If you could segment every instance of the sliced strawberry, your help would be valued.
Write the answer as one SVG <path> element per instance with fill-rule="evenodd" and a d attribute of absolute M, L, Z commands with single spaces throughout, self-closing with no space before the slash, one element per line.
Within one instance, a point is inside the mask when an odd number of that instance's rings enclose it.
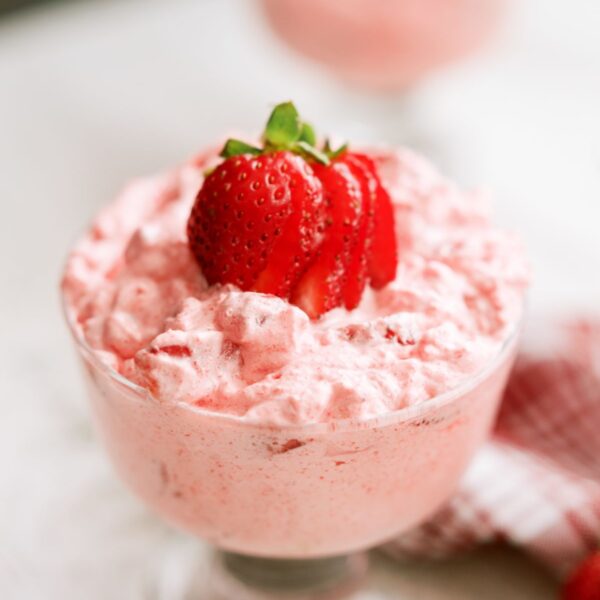
<path fill-rule="evenodd" d="M 290 152 L 280 151 L 259 156 L 241 155 L 227 159 L 207 177 L 199 193 L 188 222 L 188 240 L 208 282 L 213 283 L 233 283 L 245 290 L 255 290 L 287 297 L 292 286 L 308 263 L 317 241 L 317 229 L 322 219 L 322 185 L 303 158 Z"/>
<path fill-rule="evenodd" d="M 333 152 L 327 141 L 322 150 L 315 146 L 317 138 L 311 126 L 301 120 L 292 102 L 283 102 L 273 109 L 262 137 L 262 148 L 229 138 L 220 154 L 225 159 L 206 178 L 192 208 L 187 229 L 189 246 L 209 283 L 233 283 L 242 289 L 277 295 L 290 300 L 314 318 L 338 306 L 344 306 L 350 310 L 359 305 L 367 280 L 375 288 L 381 288 L 395 277 L 397 258 L 393 208 L 389 196 L 380 181 L 375 164 L 369 156 L 347 151 L 346 145 Z"/>
<path fill-rule="evenodd" d="M 342 304 L 344 288 L 348 277 L 348 269 L 358 238 L 358 224 L 360 223 L 363 206 L 361 187 L 348 164 L 340 161 L 327 166 L 316 164 L 312 167 L 322 183 L 327 216 L 324 240 L 320 247 L 318 256 L 303 275 L 292 293 L 291 301 L 300 307 L 310 316 L 314 318 Z"/>
<path fill-rule="evenodd" d="M 389 194 L 381 183 L 376 166 L 372 159 L 365 154 L 351 153 L 355 158 L 364 164 L 367 169 L 372 173 L 376 181 L 376 191 L 373 215 L 373 226 L 372 243 L 367 257 L 368 265 L 368 272 L 371 288 L 380 289 L 395 278 L 398 262 L 396 237 L 395 232 L 394 211 Z"/>
<path fill-rule="evenodd" d="M 292 213 L 272 249 L 267 267 L 262 271 L 252 289 L 259 292 L 272 294 L 287 298 L 292 288 L 308 265 L 322 239 L 322 232 L 325 219 L 322 185 L 312 169 L 300 156 L 290 154 L 280 166 L 285 176 L 277 184 L 279 190 L 285 189 L 292 199 Z M 276 189 L 275 194 L 279 193 Z"/>
<path fill-rule="evenodd" d="M 347 279 L 343 292 L 343 300 L 346 308 L 351 311 L 360 303 L 367 280 L 367 264 L 372 242 L 374 220 L 373 216 L 377 190 L 377 181 L 373 174 L 361 160 L 351 153 L 346 152 L 339 160 L 347 164 L 360 185 L 362 198 L 362 206 L 360 219 L 357 228 L 357 239 L 347 269 Z"/>

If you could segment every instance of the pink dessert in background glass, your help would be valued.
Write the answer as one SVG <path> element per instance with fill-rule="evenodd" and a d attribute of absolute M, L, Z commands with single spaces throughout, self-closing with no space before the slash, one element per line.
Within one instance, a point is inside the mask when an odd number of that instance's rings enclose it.
<path fill-rule="evenodd" d="M 402 90 L 414 83 L 430 71 L 462 57 L 479 48 L 495 28 L 505 7 L 506 0 L 286 0 L 261 0 L 265 12 L 273 29 L 293 48 L 302 54 L 328 67 L 343 79 L 365 87 L 380 90 Z"/>
<path fill-rule="evenodd" d="M 149 505 L 167 520 L 230 553 L 229 568 L 239 575 L 247 566 L 255 574 L 265 566 L 243 557 L 295 560 L 278 562 L 281 573 L 304 564 L 326 589 L 349 574 L 352 561 L 315 571 L 313 559 L 342 556 L 374 546 L 422 521 L 448 498 L 470 459 L 490 428 L 515 354 L 528 272 L 519 242 L 491 224 L 485 196 L 461 191 L 424 160 L 407 150 L 375 149 L 369 151 L 392 198 L 400 263 L 394 280 L 381 290 L 367 290 L 355 311 L 337 307 L 316 320 L 282 298 L 241 290 L 232 285 L 208 285 L 186 242 L 186 222 L 206 169 L 219 162 L 213 150 L 167 173 L 134 182 L 100 214 L 69 256 L 62 287 L 67 318 L 81 356 L 97 428 L 122 479 Z M 243 598 L 239 590 L 229 597 Z"/>

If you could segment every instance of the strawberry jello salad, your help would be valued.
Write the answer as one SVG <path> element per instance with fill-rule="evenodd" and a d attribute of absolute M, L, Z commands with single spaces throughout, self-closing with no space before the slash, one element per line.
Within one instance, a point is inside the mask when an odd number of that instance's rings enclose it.
<path fill-rule="evenodd" d="M 463 192 L 442 176 L 427 162 L 406 149 L 340 147 L 317 137 L 290 102 L 276 106 L 257 145 L 230 138 L 221 149 L 210 149 L 172 171 L 132 183 L 99 216 L 71 253 L 62 284 L 67 318 L 83 364 L 96 426 L 122 479 L 152 508 L 176 525 L 230 551 L 262 557 L 319 558 L 371 547 L 422 521 L 449 497 L 470 459 L 490 430 L 514 357 L 528 272 L 518 240 L 491 225 L 485 197 Z"/>
<path fill-rule="evenodd" d="M 407 149 L 332 147 L 329 141 L 318 145 L 312 127 L 301 121 L 292 103 L 277 105 L 268 122 L 261 147 L 230 139 L 221 153 L 212 148 L 172 171 L 133 182 L 103 211 L 70 254 L 63 282 L 68 316 L 83 341 L 102 362 L 164 403 L 183 403 L 249 421 L 276 424 L 298 424 L 375 417 L 426 401 L 459 385 L 494 358 L 520 319 L 528 274 L 520 241 L 491 224 L 486 196 L 465 192 L 439 174 L 428 162 Z"/>

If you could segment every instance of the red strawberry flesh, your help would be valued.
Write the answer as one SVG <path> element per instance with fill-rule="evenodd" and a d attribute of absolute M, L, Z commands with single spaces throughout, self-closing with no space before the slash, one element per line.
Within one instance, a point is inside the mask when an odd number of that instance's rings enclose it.
<path fill-rule="evenodd" d="M 275 107 L 268 120 L 260 147 L 235 139 L 228 139 L 221 152 L 224 161 L 207 176 L 198 194 L 188 220 L 187 231 L 189 246 L 209 284 L 234 284 L 243 290 L 272 294 L 291 301 L 315 319 L 331 309 L 343 306 L 350 311 L 359 305 L 367 282 L 378 290 L 394 279 L 397 268 L 397 255 L 393 207 L 389 195 L 381 183 L 375 162 L 368 155 L 348 151 L 345 145 L 333 151 L 327 141 L 321 150 L 316 145 L 317 136 L 310 125 L 302 121 L 293 103 L 285 101 Z"/>
<path fill-rule="evenodd" d="M 268 265 L 260 274 L 252 289 L 259 292 L 268 293 L 288 298 L 292 287 L 309 263 L 321 241 L 321 232 L 324 220 L 322 185 L 310 166 L 299 156 L 289 155 L 279 168 L 288 178 L 287 184 L 283 180 L 279 184 L 281 190 L 287 185 L 287 191 L 292 197 L 293 212 L 280 233 L 274 232 L 278 237 L 274 244 Z"/>
<path fill-rule="evenodd" d="M 370 278 L 370 285 L 375 289 L 380 289 L 395 278 L 398 261 L 395 228 L 394 212 L 390 197 L 380 180 L 375 163 L 368 155 L 356 153 L 352 155 L 364 164 L 369 171 L 374 175 L 376 183 L 375 201 L 373 209 L 373 227 L 372 242 L 368 258 L 368 274 Z"/>
<path fill-rule="evenodd" d="M 341 305 L 344 288 L 347 278 L 347 269 L 358 238 L 357 229 L 363 208 L 362 194 L 360 186 L 348 165 L 342 162 L 335 162 L 329 166 L 315 164 L 313 168 L 323 185 L 324 200 L 327 213 L 324 240 L 314 261 L 303 275 L 292 293 L 292 302 L 297 305 L 313 318 Z"/>
<path fill-rule="evenodd" d="M 345 153 L 340 160 L 347 164 L 360 185 L 362 200 L 361 216 L 357 228 L 357 240 L 351 255 L 347 270 L 347 278 L 343 292 L 343 299 L 345 307 L 349 310 L 356 308 L 360 302 L 367 280 L 367 262 L 371 250 L 373 229 L 374 206 L 377 189 L 377 182 L 375 177 L 362 161 L 350 153 Z"/>
<path fill-rule="evenodd" d="M 316 243 L 316 232 L 321 216 L 321 185 L 303 158 L 288 152 L 277 152 L 259 156 L 241 155 L 226 160 L 207 177 L 199 193 L 188 222 L 188 237 L 192 251 L 198 260 L 208 283 L 233 283 L 245 290 L 254 289 L 287 297 L 291 287 L 307 263 Z"/>

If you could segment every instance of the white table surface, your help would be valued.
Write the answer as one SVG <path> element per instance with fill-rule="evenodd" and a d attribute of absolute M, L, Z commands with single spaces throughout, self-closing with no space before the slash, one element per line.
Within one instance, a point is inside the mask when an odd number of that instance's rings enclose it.
<path fill-rule="evenodd" d="M 353 112 L 363 105 L 356 97 L 341 106 L 339 88 L 322 73 L 293 56 L 268 35 L 249 0 L 93 0 L 47 6 L 0 21 L 0 340 L 0 597 L 13 599 L 181 599 L 190 573 L 202 577 L 202 545 L 165 527 L 118 484 L 91 434 L 84 397 L 58 306 L 57 284 L 64 255 L 77 232 L 128 178 L 176 163 L 231 127 L 253 129 L 262 123 L 269 104 L 292 96 L 315 123 L 332 124 L 342 134 L 358 130 Z M 522 232 L 530 249 L 535 272 L 530 304 L 533 312 L 593 309 L 600 299 L 599 250 L 600 204 L 600 69 L 599 14 L 596 1 L 520 0 L 501 38 L 488 52 L 428 82 L 413 99 L 415 120 L 411 138 L 437 158 L 465 184 L 485 183 L 497 193 L 499 219 Z M 403 566 L 378 559 L 372 573 L 368 598 L 378 598 L 377 591 L 399 599 L 541 600 L 553 597 L 555 586 L 543 570 L 513 551 L 494 549 L 446 563 Z"/>

